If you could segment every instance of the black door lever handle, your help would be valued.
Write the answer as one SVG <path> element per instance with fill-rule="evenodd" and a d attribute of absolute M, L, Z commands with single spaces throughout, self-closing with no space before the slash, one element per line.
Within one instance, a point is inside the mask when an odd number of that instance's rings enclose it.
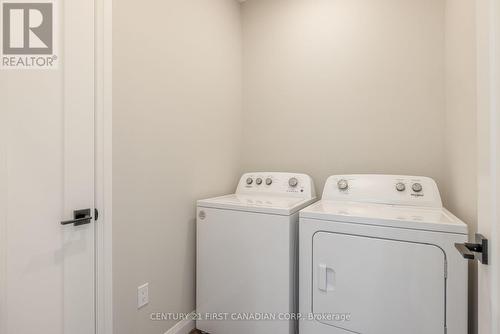
<path fill-rule="evenodd" d="M 488 255 L 489 257 L 488 248 L 488 240 L 484 236 L 480 234 L 476 234 L 476 243 L 455 243 L 455 247 L 459 252 L 462 256 L 464 258 L 468 260 L 473 260 L 477 259 L 483 264 L 487 265 L 489 260 Z"/>
<path fill-rule="evenodd" d="M 464 258 L 469 260 L 473 260 L 475 259 L 475 255 L 467 246 L 467 244 L 463 243 L 455 243 L 455 246 L 460 253 L 463 257 Z"/>
<path fill-rule="evenodd" d="M 90 224 L 93 218 L 91 215 L 91 209 L 86 209 L 82 210 L 78 210 L 74 211 L 74 219 L 66 221 L 62 221 L 60 225 L 65 225 L 74 224 L 74 226 L 78 226 L 83 225 Z"/>

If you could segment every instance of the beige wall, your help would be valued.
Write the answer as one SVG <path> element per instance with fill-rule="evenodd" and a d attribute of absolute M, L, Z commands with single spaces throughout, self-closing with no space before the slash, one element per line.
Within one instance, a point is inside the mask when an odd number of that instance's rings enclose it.
<path fill-rule="evenodd" d="M 113 229 L 114 315 L 115 334 L 162 334 L 176 322 L 153 322 L 148 320 L 150 312 L 191 312 L 195 307 L 195 200 L 201 198 L 234 190 L 240 169 L 241 111 L 241 29 L 238 3 L 233 0 L 146 0 L 142 1 L 114 0 L 114 59 L 113 172 L 114 176 Z M 138 311 L 136 307 L 137 285 L 150 282 L 150 305 Z"/>
<path fill-rule="evenodd" d="M 446 0 L 446 82 L 446 130 L 445 191 L 446 204 L 450 210 L 463 220 L 469 224 L 471 235 L 477 231 L 477 176 L 476 103 L 476 53 L 475 22 L 475 2 L 466 0 Z M 477 284 L 477 268 L 474 264 L 470 266 L 470 298 L 472 302 L 470 312 L 470 333 L 477 333 L 476 313 L 477 298 L 476 294 Z"/>
<path fill-rule="evenodd" d="M 472 235 L 477 229 L 477 215 L 475 75 L 475 3 L 467 0 L 348 0 L 250 0 L 243 5 L 244 67 L 244 167 L 248 170 L 270 169 L 303 171 L 313 175 L 320 192 L 327 176 L 336 173 L 388 173 L 426 175 L 437 179 L 446 206 L 469 225 Z M 471 264 L 470 279 L 471 318 L 470 331 L 476 333 L 476 268 Z"/>
<path fill-rule="evenodd" d="M 252 170 L 300 171 L 313 175 L 320 193 L 327 176 L 336 173 L 392 173 L 429 175 L 439 182 L 446 205 L 475 229 L 476 215 L 475 196 L 475 127 L 473 3 L 461 0 L 251 0 L 242 5 L 241 18 L 239 4 L 233 0 L 144 0 L 140 6 L 129 0 L 114 0 L 114 227 L 114 282 L 115 334 L 164 333 L 174 322 L 153 323 L 147 319 L 150 312 L 190 312 L 195 307 L 195 240 L 194 207 L 196 199 L 232 191 L 240 172 Z M 145 282 L 150 282 L 150 305 L 139 312 L 136 308 L 136 287 Z"/>
<path fill-rule="evenodd" d="M 445 106 L 444 77 L 444 0 L 249 0 L 243 6 L 244 66 L 244 166 L 246 170 L 289 170 L 311 173 L 320 192 L 328 175 L 339 173 L 386 173 L 428 175 L 443 183 Z"/>

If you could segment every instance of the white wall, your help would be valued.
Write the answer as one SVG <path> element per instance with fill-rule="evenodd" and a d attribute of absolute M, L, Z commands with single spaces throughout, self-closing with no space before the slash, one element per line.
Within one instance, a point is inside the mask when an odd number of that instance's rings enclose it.
<path fill-rule="evenodd" d="M 446 0 L 446 77 L 446 125 L 445 150 L 446 154 L 445 167 L 445 197 L 448 208 L 468 224 L 472 236 L 477 230 L 477 165 L 476 98 L 476 59 L 475 16 L 475 2 L 466 0 Z M 476 317 L 477 307 L 477 265 L 470 265 L 470 333 L 477 333 L 477 321 Z"/>
<path fill-rule="evenodd" d="M 442 185 L 444 178 L 444 150 L 445 102 L 444 79 L 444 0 L 251 0 L 243 3 L 244 71 L 244 170 L 286 170 L 306 172 L 313 176 L 320 192 L 328 175 L 339 173 L 388 173 L 425 175 L 433 177 Z"/>
<path fill-rule="evenodd" d="M 114 321 L 116 334 L 162 334 L 176 322 L 153 322 L 148 319 L 151 312 L 192 312 L 195 306 L 195 199 L 233 191 L 240 171 L 241 118 L 241 32 L 239 4 L 233 0 L 196 1 L 192 0 L 114 0 L 114 51 L 113 171 L 114 195 L 113 201 Z M 138 311 L 136 307 L 137 286 L 150 282 L 150 305 Z"/>

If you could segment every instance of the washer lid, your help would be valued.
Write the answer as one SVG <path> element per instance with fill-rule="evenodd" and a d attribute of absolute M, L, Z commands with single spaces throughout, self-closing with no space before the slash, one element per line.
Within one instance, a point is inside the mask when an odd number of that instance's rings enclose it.
<path fill-rule="evenodd" d="M 265 195 L 232 194 L 231 194 L 225 196 L 202 200 L 197 201 L 197 205 L 200 207 L 214 208 L 232 210 L 281 215 L 290 215 L 300 210 L 313 202 L 316 199 L 308 199 L 293 197 L 285 197 Z"/>
<path fill-rule="evenodd" d="M 375 225 L 398 228 L 413 229 L 462 234 L 468 234 L 467 225 L 461 221 L 447 210 L 443 208 L 433 208 L 392 205 L 368 203 L 348 202 L 342 202 L 322 200 L 308 207 L 300 212 L 300 218 L 307 218 L 338 222 Z"/>

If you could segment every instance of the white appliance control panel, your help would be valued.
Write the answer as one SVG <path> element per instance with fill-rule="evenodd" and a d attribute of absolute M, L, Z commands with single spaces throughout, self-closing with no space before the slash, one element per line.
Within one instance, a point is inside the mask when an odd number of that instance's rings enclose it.
<path fill-rule="evenodd" d="M 336 175 L 328 178 L 323 193 L 323 200 L 346 201 L 395 205 L 401 205 L 442 208 L 442 203 L 439 191 L 436 183 L 432 178 L 417 176 L 381 175 Z"/>
<path fill-rule="evenodd" d="M 236 191 L 236 194 L 259 194 L 288 196 L 303 198 L 315 198 L 316 194 L 312 178 L 306 174 L 290 173 L 266 172 L 257 172 L 253 173 L 246 173 L 241 178 Z"/>

